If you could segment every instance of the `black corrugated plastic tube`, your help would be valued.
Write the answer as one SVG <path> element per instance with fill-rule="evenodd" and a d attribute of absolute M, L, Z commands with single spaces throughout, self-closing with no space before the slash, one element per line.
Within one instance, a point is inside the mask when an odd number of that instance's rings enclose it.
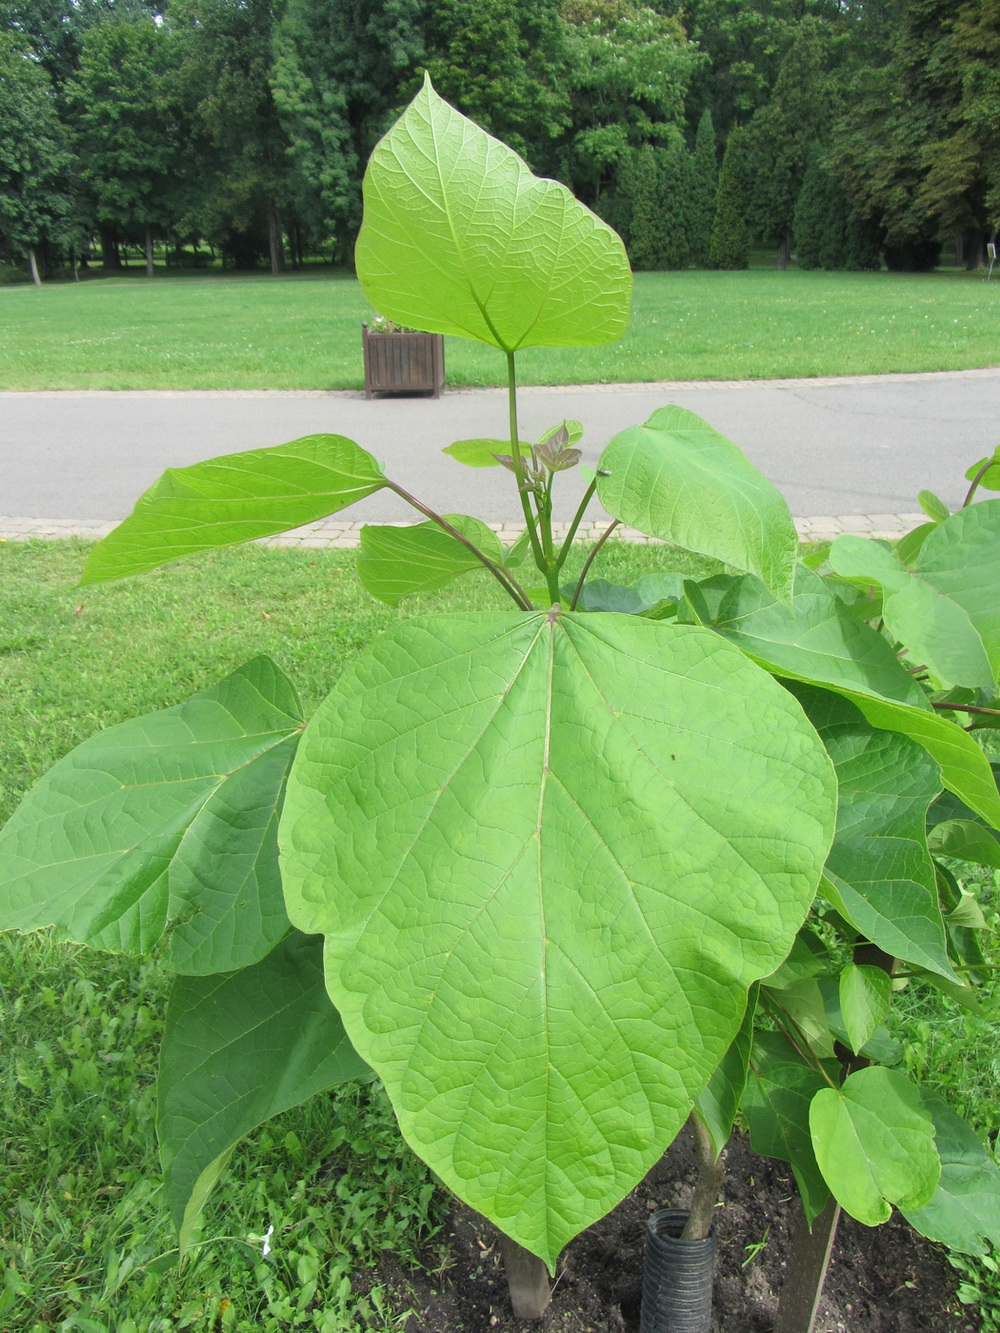
<path fill-rule="evenodd" d="M 644 1265 L 640 1333 L 709 1333 L 710 1327 L 716 1240 L 714 1228 L 707 1238 L 699 1240 L 680 1240 L 688 1215 L 687 1210 L 662 1209 L 648 1219 Z"/>

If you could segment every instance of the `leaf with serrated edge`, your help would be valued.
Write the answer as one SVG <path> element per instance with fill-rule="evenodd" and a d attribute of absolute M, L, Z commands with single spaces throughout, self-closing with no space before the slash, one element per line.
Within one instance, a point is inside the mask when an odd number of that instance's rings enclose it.
<path fill-rule="evenodd" d="M 223 456 L 183 468 L 169 469 L 139 498 L 131 515 L 93 548 L 87 560 L 80 583 L 95 583 L 142 573 L 169 562 L 215 548 L 265 538 L 323 518 L 369 496 L 387 484 L 375 459 L 351 440 L 335 435 L 311 435 L 282 445 Z"/>
<path fill-rule="evenodd" d="M 938 1187 L 928 1203 L 921 1208 L 901 1209 L 910 1224 L 921 1234 L 959 1252 L 980 1255 L 987 1254 L 989 1244 L 1000 1251 L 1000 1171 L 975 1133 L 943 1100 L 927 1090 L 921 1089 L 924 1105 L 934 1121 L 936 1143 L 942 1166 Z"/>
<path fill-rule="evenodd" d="M 355 253 L 357 274 L 368 301 L 390 318 L 423 330 L 476 339 L 509 353 L 526 346 L 590 346 L 612 341 L 624 332 L 629 310 L 631 275 L 623 244 L 617 234 L 557 182 L 535 177 L 520 157 L 440 99 L 425 76 L 424 86 L 373 152 L 364 179 L 364 218 Z"/>
<path fill-rule="evenodd" d="M 779 599 L 790 600 L 795 572 L 797 537 L 792 517 L 782 496 L 733 443 L 692 412 L 671 405 L 654 412 L 644 425 L 625 429 L 611 440 L 600 457 L 597 495 L 607 511 L 625 524 L 689 550 L 710 556 L 760 577 Z"/>
<path fill-rule="evenodd" d="M 327 982 L 354 1045 L 382 1076 L 407 1140 L 462 1198 L 551 1265 L 565 1242 L 622 1198 L 669 1144 L 736 1033 L 750 983 L 780 963 L 808 909 L 831 833 L 835 795 L 829 761 L 792 699 L 746 659 L 706 631 L 620 616 L 548 614 L 422 618 L 390 632 L 354 663 L 312 721 L 291 785 L 280 833 L 287 904 L 299 928 L 327 933 Z"/>
<path fill-rule="evenodd" d="M 369 593 L 392 606 L 397 606 L 402 599 L 416 593 L 437 590 L 463 574 L 485 568 L 476 555 L 434 521 L 405 527 L 367 526 L 362 528 L 357 570 L 360 581 Z M 463 515 L 447 514 L 444 519 L 497 565 L 503 562 L 504 552 L 499 537 L 481 520 Z"/>
<path fill-rule="evenodd" d="M 75 941 L 115 952 L 148 953 L 166 936 L 161 960 L 173 970 L 200 974 L 230 970 L 260 960 L 288 931 L 277 864 L 276 817 L 302 723 L 300 705 L 291 685 L 271 660 L 260 656 L 214 686 L 169 709 L 123 723 L 89 739 L 58 762 L 29 793 L 0 834 L 0 928 L 28 931 L 51 925 Z"/>
<path fill-rule="evenodd" d="M 872 1066 L 850 1074 L 839 1089 L 823 1088 L 813 1097 L 810 1107 L 810 1129 L 816 1158 L 829 1188 L 847 1213 L 868 1227 L 888 1221 L 893 1204 L 906 1209 L 923 1207 L 934 1194 L 942 1169 L 935 1142 L 933 1121 L 923 1105 L 920 1090 L 898 1071 Z"/>
<path fill-rule="evenodd" d="M 235 1144 L 258 1125 L 323 1090 L 369 1072 L 350 1044 L 323 984 L 322 941 L 294 932 L 258 964 L 220 976 L 177 979 L 168 1005 L 159 1068 L 157 1129 L 165 1178 L 166 1201 L 184 1246 L 206 1199 Z"/>

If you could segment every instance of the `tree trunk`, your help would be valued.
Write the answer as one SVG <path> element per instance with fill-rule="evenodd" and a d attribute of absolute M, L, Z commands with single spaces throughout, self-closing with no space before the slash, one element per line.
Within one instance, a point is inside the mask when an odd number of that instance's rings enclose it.
<path fill-rule="evenodd" d="M 100 227 L 99 231 L 102 259 L 102 269 L 113 271 L 119 271 L 123 268 L 118 250 L 117 241 L 113 228 Z"/>
<path fill-rule="evenodd" d="M 790 259 L 791 247 L 791 236 L 785 235 L 779 244 L 777 262 L 777 267 L 779 271 L 786 271 Z"/>
<path fill-rule="evenodd" d="M 150 227 L 146 225 L 145 232 L 145 242 L 146 274 L 147 278 L 154 278 L 153 245 L 151 231 Z"/>
<path fill-rule="evenodd" d="M 37 286 L 41 286 L 41 280 L 38 267 L 34 248 L 29 246 L 28 251 L 29 264 L 33 283 Z"/>
<path fill-rule="evenodd" d="M 696 1113 L 692 1112 L 689 1121 L 693 1133 L 699 1161 L 699 1172 L 687 1222 L 681 1235 L 682 1240 L 701 1240 L 708 1237 L 714 1221 L 716 1207 L 725 1172 L 724 1151 L 716 1157 L 712 1140 L 704 1124 Z"/>
<path fill-rule="evenodd" d="M 269 237 L 271 272 L 276 276 L 285 272 L 285 261 L 279 213 L 276 205 L 272 202 L 269 206 Z"/>

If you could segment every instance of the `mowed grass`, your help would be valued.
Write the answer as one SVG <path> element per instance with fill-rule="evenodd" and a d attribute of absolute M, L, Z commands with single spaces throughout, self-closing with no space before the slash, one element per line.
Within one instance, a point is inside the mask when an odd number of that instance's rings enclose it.
<path fill-rule="evenodd" d="M 565 384 L 675 380 L 727 380 L 949 370 L 1000 365 L 1000 281 L 988 282 L 979 274 L 942 271 L 928 275 L 823 273 L 753 268 L 743 273 L 693 272 L 637 274 L 630 325 L 620 341 L 600 348 L 526 349 L 518 359 L 523 384 Z M 91 280 L 75 283 L 0 288 L 0 390 L 111 389 L 361 389 L 363 382 L 360 322 L 372 314 L 356 280 L 334 269 L 274 278 L 263 276 Z M 506 365 L 500 352 L 463 339 L 446 339 L 446 376 L 453 387 L 503 384 Z"/>

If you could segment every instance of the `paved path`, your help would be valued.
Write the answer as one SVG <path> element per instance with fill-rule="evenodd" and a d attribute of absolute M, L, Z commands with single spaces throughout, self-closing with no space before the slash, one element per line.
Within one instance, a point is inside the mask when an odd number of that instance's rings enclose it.
<path fill-rule="evenodd" d="M 495 471 L 461 468 L 439 451 L 452 440 L 505 433 L 505 390 L 448 390 L 441 399 L 385 398 L 369 402 L 354 392 L 53 392 L 0 394 L 0 537 L 103 533 L 129 511 L 134 500 L 168 466 L 181 466 L 223 453 L 273 444 L 318 431 L 343 433 L 374 452 L 395 479 L 436 508 L 479 515 L 513 532 L 520 512 L 516 496 Z M 567 416 L 585 423 L 584 460 L 593 466 L 604 443 L 624 426 L 642 422 L 659 406 L 675 402 L 698 413 L 735 441 L 786 496 L 804 534 L 818 537 L 844 530 L 897 534 L 920 520 L 915 493 L 926 486 L 957 507 L 964 491 L 963 471 L 1000 441 L 1000 368 L 950 373 L 780 381 L 696 382 L 524 389 L 521 393 L 521 435 L 531 437 Z M 288 540 L 320 545 L 355 543 L 360 522 L 406 522 L 416 517 L 398 496 L 378 493 L 344 517 L 302 530 Z M 564 474 L 557 519 L 569 519 L 583 487 L 576 474 Z M 595 507 L 595 524 L 606 517 Z"/>

